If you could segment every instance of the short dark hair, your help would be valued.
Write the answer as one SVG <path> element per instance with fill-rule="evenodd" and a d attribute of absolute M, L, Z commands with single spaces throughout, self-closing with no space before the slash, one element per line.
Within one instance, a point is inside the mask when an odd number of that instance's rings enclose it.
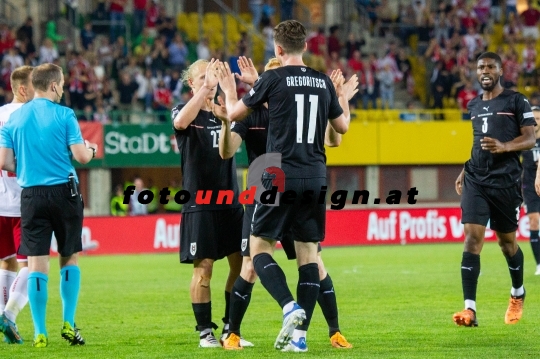
<path fill-rule="evenodd" d="M 277 44 L 281 46 L 286 54 L 301 54 L 303 51 L 305 46 L 307 34 L 306 29 L 301 23 L 295 20 L 286 20 L 277 25 L 274 29 L 274 40 Z"/>
<path fill-rule="evenodd" d="M 54 82 L 60 83 L 62 76 L 62 68 L 54 64 L 50 63 L 46 63 L 35 67 L 32 73 L 32 82 L 34 89 L 46 92 L 50 85 Z"/>
<path fill-rule="evenodd" d="M 495 60 L 497 64 L 501 67 L 502 67 L 502 61 L 501 57 L 497 54 L 493 52 L 485 52 L 478 56 L 477 61 L 487 58 L 487 59 L 491 59 Z"/>

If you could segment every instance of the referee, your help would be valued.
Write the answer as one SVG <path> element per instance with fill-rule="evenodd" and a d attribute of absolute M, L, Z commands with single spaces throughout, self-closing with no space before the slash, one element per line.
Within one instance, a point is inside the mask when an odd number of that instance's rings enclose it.
<path fill-rule="evenodd" d="M 80 287 L 80 271 L 78 267 L 78 254 L 82 249 L 81 237 L 83 216 L 83 202 L 78 190 L 76 173 L 71 163 L 72 157 L 82 164 L 88 163 L 95 155 L 98 145 L 84 141 L 73 110 L 59 105 L 63 93 L 64 79 L 61 67 L 52 64 L 43 64 L 34 69 L 32 75 L 32 83 L 35 89 L 35 98 L 13 113 L 0 134 L 0 168 L 9 171 L 16 172 L 18 184 L 23 188 L 21 196 L 21 218 L 22 238 L 19 253 L 28 256 L 29 267 L 28 292 L 30 307 L 35 330 L 34 347 L 46 347 L 48 343 L 48 336 L 46 328 L 46 309 L 48 294 L 49 251 L 53 231 L 58 243 L 61 281 L 60 288 L 63 306 L 63 327 L 60 334 L 72 345 L 82 345 L 86 343 L 80 335 L 74 321 Z"/>

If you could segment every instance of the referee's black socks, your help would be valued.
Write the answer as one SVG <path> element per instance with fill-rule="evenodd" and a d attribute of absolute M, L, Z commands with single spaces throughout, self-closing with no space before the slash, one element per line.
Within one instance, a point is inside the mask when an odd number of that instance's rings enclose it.
<path fill-rule="evenodd" d="M 295 301 L 289 289 L 286 280 L 285 274 L 279 266 L 274 260 L 270 254 L 266 253 L 261 253 L 254 256 L 252 259 L 255 270 L 260 279 L 262 284 L 271 295 L 279 304 L 282 308 L 290 302 Z M 316 294 L 315 299 L 316 301 Z"/>

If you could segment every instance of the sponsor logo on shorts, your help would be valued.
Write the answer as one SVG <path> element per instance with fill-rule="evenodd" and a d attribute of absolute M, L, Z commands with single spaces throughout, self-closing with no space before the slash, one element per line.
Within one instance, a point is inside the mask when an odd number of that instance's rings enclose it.
<path fill-rule="evenodd" d="M 243 238 L 242 241 L 241 246 L 241 250 L 244 251 L 246 250 L 248 242 L 248 239 L 247 238 Z"/>
<path fill-rule="evenodd" d="M 195 255 L 197 250 L 197 243 L 191 243 L 190 247 L 190 251 L 191 255 Z"/>

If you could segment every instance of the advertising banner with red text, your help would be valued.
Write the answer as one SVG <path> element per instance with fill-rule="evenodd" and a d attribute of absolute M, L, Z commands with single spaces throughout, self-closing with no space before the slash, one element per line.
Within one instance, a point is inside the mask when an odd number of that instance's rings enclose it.
<path fill-rule="evenodd" d="M 389 209 L 327 210 L 327 217 L 325 246 L 431 243 L 444 242 L 462 242 L 464 238 L 460 208 L 449 207 L 439 208 Z M 165 214 L 133 217 L 88 217 L 84 219 L 82 238 L 84 251 L 88 254 L 125 254 L 148 253 L 170 253 L 178 252 L 180 240 L 179 232 L 180 214 Z M 518 239 L 528 239 L 529 233 L 528 219 L 522 211 L 520 215 L 519 226 L 517 233 Z M 488 228 L 486 232 L 486 240 L 495 240 L 495 233 Z M 56 253 L 56 246 L 53 240 L 52 250 Z"/>

